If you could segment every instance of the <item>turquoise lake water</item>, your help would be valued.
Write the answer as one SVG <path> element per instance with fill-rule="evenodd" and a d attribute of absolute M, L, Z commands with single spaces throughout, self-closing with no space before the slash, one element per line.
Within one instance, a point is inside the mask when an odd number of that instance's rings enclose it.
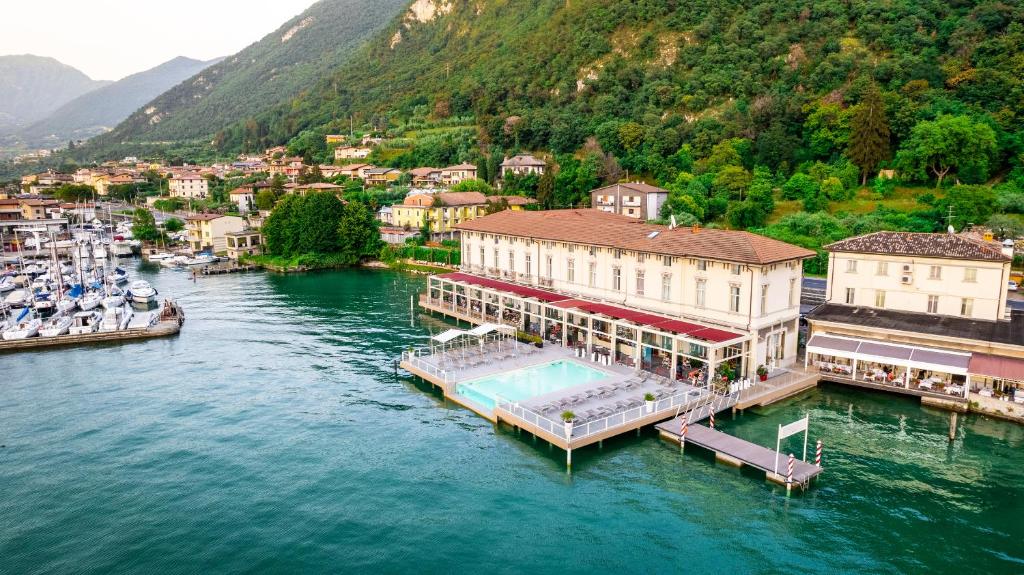
<path fill-rule="evenodd" d="M 261 274 L 210 277 L 193 284 L 182 274 L 147 266 L 141 275 L 185 306 L 188 320 L 180 337 L 133 344 L 0 355 L 0 573 L 149 573 L 325 572 L 340 573 L 1024 573 L 1024 427 L 975 416 L 961 417 L 956 441 L 947 442 L 948 415 L 899 397 L 826 386 L 777 405 L 718 420 L 723 430 L 771 447 L 777 425 L 810 414 L 811 438 L 825 441 L 825 473 L 813 490 L 791 496 L 757 475 L 715 464 L 710 456 L 661 442 L 652 430 L 574 452 L 571 476 L 564 468 L 564 453 L 447 403 L 429 386 L 394 374 L 392 359 L 442 325 L 423 315 L 410 324 L 409 298 L 425 284 L 424 278 L 385 271 L 353 271 L 285 277 Z M 800 440 L 795 438 L 786 447 L 799 453 Z"/>
<path fill-rule="evenodd" d="M 466 396 L 487 408 L 493 410 L 498 400 L 521 401 L 556 391 L 562 389 L 609 378 L 612 374 L 572 361 L 561 360 L 502 373 L 470 381 L 457 386 L 457 394 Z"/>

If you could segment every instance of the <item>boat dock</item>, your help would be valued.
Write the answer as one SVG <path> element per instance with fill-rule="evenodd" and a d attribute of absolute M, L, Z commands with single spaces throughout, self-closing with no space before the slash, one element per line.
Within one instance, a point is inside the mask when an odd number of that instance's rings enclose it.
<path fill-rule="evenodd" d="M 788 455 L 730 435 L 703 425 L 688 423 L 685 443 L 695 445 L 714 453 L 717 460 L 737 467 L 748 466 L 764 471 L 767 479 L 783 485 L 787 484 Z M 821 467 L 796 459 L 794 463 L 792 483 L 806 490 L 812 480 L 822 472 Z M 681 443 L 683 416 L 657 425 L 660 435 L 664 438 L 677 443 Z"/>
<path fill-rule="evenodd" d="M 164 309 L 158 322 L 153 325 L 145 327 L 132 327 L 122 330 L 50 337 L 34 337 L 18 340 L 0 340 L 0 353 L 5 353 L 47 348 L 90 344 L 108 342 L 123 342 L 172 336 L 179 333 L 184 321 L 184 311 L 174 302 L 170 307 Z"/>
<path fill-rule="evenodd" d="M 217 265 L 216 264 L 203 267 L 201 270 L 201 275 L 215 275 L 246 272 L 253 271 L 259 269 L 256 265 L 242 265 L 235 263 L 237 264 Z"/>

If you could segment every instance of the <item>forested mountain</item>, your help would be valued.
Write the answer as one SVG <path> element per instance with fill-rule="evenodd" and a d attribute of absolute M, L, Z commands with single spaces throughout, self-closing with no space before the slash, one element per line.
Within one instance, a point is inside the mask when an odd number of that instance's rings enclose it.
<path fill-rule="evenodd" d="M 110 82 L 94 81 L 80 71 L 51 58 L 31 55 L 0 56 L 0 135 L 40 119 L 74 98 L 103 86 Z"/>
<path fill-rule="evenodd" d="M 72 139 L 85 139 L 109 130 L 152 99 L 219 60 L 201 61 L 179 56 L 154 68 L 127 77 L 111 84 L 84 94 L 65 104 L 43 119 L 19 131 L 18 138 L 31 147 L 55 147 Z"/>
<path fill-rule="evenodd" d="M 361 44 L 388 23 L 405 4 L 407 0 L 321 0 L 258 42 L 210 67 L 148 103 L 109 133 L 96 139 L 89 149 L 100 153 L 123 142 L 130 143 L 209 139 L 219 128 L 245 119 L 291 99 L 337 69 L 354 54 Z"/>

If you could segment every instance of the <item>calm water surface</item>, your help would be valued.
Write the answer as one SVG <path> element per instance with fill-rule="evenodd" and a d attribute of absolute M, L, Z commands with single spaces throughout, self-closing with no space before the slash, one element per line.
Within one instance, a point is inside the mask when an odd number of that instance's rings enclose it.
<path fill-rule="evenodd" d="M 138 344 L 0 355 L 0 573 L 422 572 L 541 573 L 1024 573 L 1024 427 L 976 417 L 961 418 L 956 442 L 947 442 L 948 415 L 900 398 L 830 387 L 720 423 L 721 429 L 772 446 L 776 427 L 810 412 L 812 437 L 824 439 L 826 472 L 815 489 L 792 497 L 755 475 L 719 465 L 693 448 L 684 456 L 649 431 L 574 453 L 574 473 L 566 475 L 563 454 L 445 403 L 429 386 L 395 375 L 391 360 L 442 324 L 423 315 L 410 324 L 409 297 L 423 287 L 424 278 L 383 271 L 353 271 L 288 277 L 258 274 L 206 278 L 193 285 L 183 273 L 144 267 L 140 274 L 185 305 L 188 321 L 180 337 Z M 799 439 L 787 447 L 800 453 Z"/>

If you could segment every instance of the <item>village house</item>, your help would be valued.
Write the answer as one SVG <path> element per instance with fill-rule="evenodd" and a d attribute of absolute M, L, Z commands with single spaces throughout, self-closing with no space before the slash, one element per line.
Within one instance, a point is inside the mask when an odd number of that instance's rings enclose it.
<path fill-rule="evenodd" d="M 451 187 L 465 180 L 477 178 L 477 167 L 472 164 L 466 163 L 447 167 L 441 170 L 441 180 L 444 186 Z"/>
<path fill-rule="evenodd" d="M 433 235 L 454 237 L 456 225 L 486 215 L 488 201 L 498 202 L 504 199 L 511 210 L 522 210 L 524 206 L 536 200 L 517 196 L 493 196 L 489 198 L 478 192 L 440 192 L 432 194 L 408 194 L 402 204 L 392 206 L 393 225 L 406 229 L 417 229 L 427 222 Z"/>
<path fill-rule="evenodd" d="M 342 146 L 335 149 L 334 154 L 335 160 L 358 159 L 364 159 L 368 157 L 372 151 L 371 148 L 366 147 Z"/>
<path fill-rule="evenodd" d="M 392 225 L 394 222 L 393 214 L 393 210 L 392 206 L 382 206 L 377 212 L 377 220 L 386 225 Z"/>
<path fill-rule="evenodd" d="M 193 252 L 210 251 L 217 254 L 226 252 L 227 248 L 226 234 L 230 232 L 238 232 L 246 229 L 246 223 L 244 219 L 238 216 L 232 216 L 217 214 L 195 214 L 186 218 L 186 224 L 188 243 Z"/>
<path fill-rule="evenodd" d="M 52 212 L 59 211 L 59 202 L 55 200 L 33 199 L 23 199 L 19 201 L 19 208 L 22 220 L 45 220 L 55 216 Z"/>
<path fill-rule="evenodd" d="M 339 166 L 331 165 L 325 165 L 321 164 L 319 167 L 321 174 L 324 178 L 333 178 L 337 176 L 342 175 Z"/>
<path fill-rule="evenodd" d="M 366 171 L 377 168 L 370 164 L 360 163 L 355 163 L 343 166 L 339 168 L 339 174 L 354 179 L 366 180 Z"/>
<path fill-rule="evenodd" d="M 922 396 L 923 401 L 940 398 L 988 402 L 994 397 L 1018 397 L 1015 391 L 1024 387 L 1024 313 L 1007 307 L 1007 292 L 1013 248 L 954 234 L 879 232 L 838 241 L 824 247 L 830 252 L 825 303 L 808 314 L 807 364 L 832 379 Z M 1020 403 L 1024 403 L 1024 392 L 1019 393 Z"/>
<path fill-rule="evenodd" d="M 140 179 L 134 177 L 130 174 L 126 173 L 112 175 L 108 174 L 100 175 L 93 180 L 93 184 L 99 196 L 105 196 L 109 195 L 111 186 L 128 185 L 139 183 Z"/>
<path fill-rule="evenodd" d="M 252 185 L 238 187 L 229 192 L 229 201 L 236 205 L 240 214 L 247 214 L 255 208 L 255 197 L 258 192 L 258 188 Z"/>
<path fill-rule="evenodd" d="M 729 374 L 731 378 L 754 378 L 759 365 L 771 370 L 796 364 L 803 259 L 815 256 L 812 251 L 749 232 L 692 227 L 672 229 L 597 210 L 503 211 L 460 224 L 463 272 L 430 277 L 428 294 L 420 302 L 430 309 L 478 312 L 483 321 L 502 321 L 532 335 L 609 358 L 614 362 L 675 377 L 693 377 L 695 372 Z"/>
<path fill-rule="evenodd" d="M 0 200 L 0 221 L 17 221 L 22 219 L 22 211 L 19 200 L 15 198 L 4 198 Z"/>
<path fill-rule="evenodd" d="M 421 167 L 410 170 L 411 180 L 411 185 L 415 188 L 423 188 L 430 189 L 440 186 L 442 182 L 442 170 L 437 168 L 429 167 Z"/>
<path fill-rule="evenodd" d="M 528 154 L 521 154 L 505 159 L 500 166 L 502 176 L 505 177 L 512 175 L 519 176 L 524 176 L 532 174 L 542 175 L 546 168 L 546 162 Z"/>
<path fill-rule="evenodd" d="M 319 182 L 318 183 L 300 184 L 287 184 L 285 187 L 286 192 L 290 194 L 295 194 L 304 196 L 312 192 L 330 192 L 336 194 L 341 194 L 345 187 L 334 184 Z"/>
<path fill-rule="evenodd" d="M 329 134 L 325 136 L 325 141 L 328 145 L 333 144 L 341 143 L 347 140 L 346 136 L 338 134 Z"/>
<path fill-rule="evenodd" d="M 249 229 L 225 233 L 226 250 L 226 254 L 229 259 L 237 261 L 241 255 L 253 255 L 262 254 L 263 250 L 263 242 L 261 233 L 257 230 Z"/>
<path fill-rule="evenodd" d="M 183 172 L 172 176 L 169 180 L 169 192 L 171 197 L 189 199 L 204 199 L 209 195 L 208 180 L 196 172 Z"/>
<path fill-rule="evenodd" d="M 402 174 L 400 170 L 393 168 L 384 168 L 372 168 L 364 170 L 364 181 L 367 187 L 386 187 L 398 181 Z"/>
<path fill-rule="evenodd" d="M 667 201 L 669 193 L 667 190 L 641 182 L 627 182 L 614 184 L 590 191 L 591 207 L 606 212 L 619 214 L 644 220 L 658 219 L 662 205 Z"/>

